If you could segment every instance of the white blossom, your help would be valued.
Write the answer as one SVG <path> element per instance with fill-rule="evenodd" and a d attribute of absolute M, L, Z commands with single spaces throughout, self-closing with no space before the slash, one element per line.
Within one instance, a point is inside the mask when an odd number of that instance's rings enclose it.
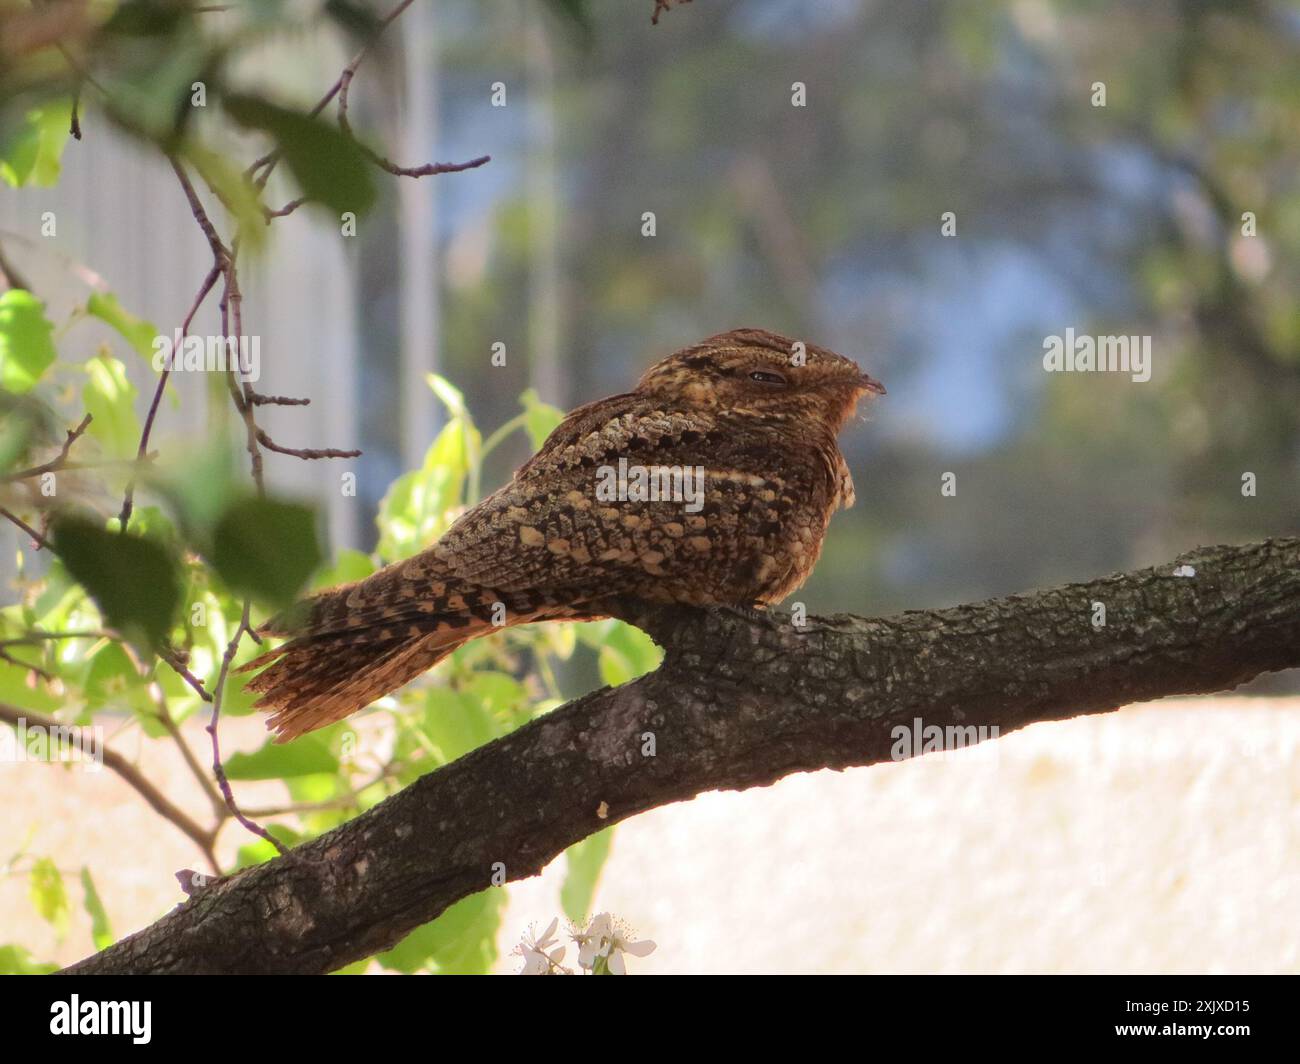
<path fill-rule="evenodd" d="M 579 948 L 579 965 L 586 970 L 594 970 L 603 967 L 611 974 L 620 975 L 626 974 L 624 954 L 640 957 L 648 956 L 657 946 L 652 940 L 633 940 L 631 930 L 621 921 L 617 921 L 608 913 L 601 913 L 592 919 L 588 927 L 580 931 L 575 930 L 573 937 Z"/>
<path fill-rule="evenodd" d="M 560 965 L 567 950 L 566 946 L 561 945 L 556 948 L 557 943 L 554 936 L 558 926 L 558 918 L 552 920 L 544 932 L 537 936 L 532 926 L 513 952 L 523 958 L 524 965 L 519 974 L 528 975 L 545 975 L 561 969 Z"/>

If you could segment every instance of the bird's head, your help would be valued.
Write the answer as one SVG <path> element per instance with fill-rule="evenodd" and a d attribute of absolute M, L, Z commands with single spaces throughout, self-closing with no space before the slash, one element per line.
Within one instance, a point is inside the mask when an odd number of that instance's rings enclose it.
<path fill-rule="evenodd" d="M 827 349 L 759 329 L 735 329 L 680 350 L 652 366 L 642 377 L 636 390 L 694 408 L 724 411 L 730 414 L 799 423 L 818 422 L 835 434 L 853 415 L 859 400 L 866 395 L 884 395 L 886 389 L 850 360 Z"/>

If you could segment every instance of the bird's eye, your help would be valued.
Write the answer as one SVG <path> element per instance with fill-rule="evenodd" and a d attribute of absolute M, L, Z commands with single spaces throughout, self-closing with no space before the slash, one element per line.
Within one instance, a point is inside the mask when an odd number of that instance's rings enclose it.
<path fill-rule="evenodd" d="M 762 371 L 754 371 L 749 374 L 750 379 L 764 384 L 777 385 L 784 385 L 786 382 L 784 378 L 778 374 Z"/>

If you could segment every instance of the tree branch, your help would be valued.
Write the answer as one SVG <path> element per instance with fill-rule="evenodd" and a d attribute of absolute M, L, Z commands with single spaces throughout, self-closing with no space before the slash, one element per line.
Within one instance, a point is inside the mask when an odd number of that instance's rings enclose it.
<path fill-rule="evenodd" d="M 150 927 L 69 969 L 85 973 L 324 973 L 383 950 L 461 898 L 489 887 L 497 861 L 511 880 L 534 875 L 572 843 L 639 812 L 715 789 L 767 785 L 792 772 L 866 765 L 891 760 L 897 726 L 990 727 L 1005 733 L 1035 722 L 1109 711 L 1131 702 L 1232 688 L 1264 672 L 1300 666 L 1300 539 L 1280 539 L 1246 546 L 1205 548 L 1163 566 L 1020 596 L 875 620 L 840 615 L 796 628 L 785 613 L 761 616 L 673 607 L 629 607 L 622 612 L 667 647 L 660 669 L 620 689 L 595 691 L 430 774 L 360 816 L 284 857 L 218 881 Z M 1097 602 L 1106 606 L 1105 626 L 1094 627 Z M 653 734 L 655 756 L 643 756 Z"/>

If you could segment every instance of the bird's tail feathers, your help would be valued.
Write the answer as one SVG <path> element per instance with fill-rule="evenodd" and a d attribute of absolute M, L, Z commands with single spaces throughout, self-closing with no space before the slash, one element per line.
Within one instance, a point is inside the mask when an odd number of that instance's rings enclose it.
<path fill-rule="evenodd" d="M 439 602 L 427 599 L 369 604 L 370 595 L 355 595 L 363 583 L 320 593 L 270 621 L 260 631 L 291 637 L 287 641 L 242 666 L 240 672 L 262 669 L 247 685 L 260 695 L 256 708 L 272 711 L 267 723 L 279 743 L 340 720 L 427 671 L 466 642 L 504 626 L 533 619 L 517 614 L 494 625 L 490 610 L 457 594 L 453 606 L 432 612 Z"/>

